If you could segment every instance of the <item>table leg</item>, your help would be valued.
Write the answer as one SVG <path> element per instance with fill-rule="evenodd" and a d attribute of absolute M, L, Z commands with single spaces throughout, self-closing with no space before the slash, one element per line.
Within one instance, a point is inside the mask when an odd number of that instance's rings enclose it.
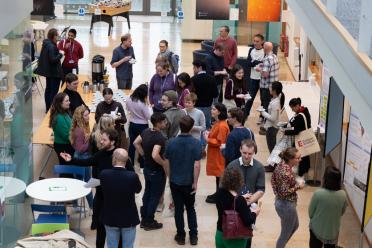
<path fill-rule="evenodd" d="M 90 33 L 92 33 L 92 30 L 95 19 L 95 15 L 93 14 L 92 13 L 91 22 L 90 29 Z"/>
<path fill-rule="evenodd" d="M 43 179 L 42 175 L 44 172 L 47 166 L 49 160 L 51 156 L 51 154 L 53 150 L 53 148 L 52 147 L 48 145 L 49 149 L 46 160 L 45 161 L 43 164 L 42 169 L 39 175 L 39 180 Z"/>

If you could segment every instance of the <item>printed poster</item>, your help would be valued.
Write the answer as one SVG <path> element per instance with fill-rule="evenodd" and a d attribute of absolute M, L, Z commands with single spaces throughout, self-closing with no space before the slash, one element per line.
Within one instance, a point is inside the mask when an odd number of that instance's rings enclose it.
<path fill-rule="evenodd" d="M 280 21 L 281 13 L 281 0 L 248 0 L 247 17 L 247 21 L 252 22 L 278 22 Z"/>
<path fill-rule="evenodd" d="M 322 82 L 322 86 L 320 96 L 320 105 L 319 122 L 319 126 L 323 133 L 326 127 L 327 111 L 328 97 L 329 93 L 329 89 L 331 74 L 328 68 L 323 63 Z"/>
<path fill-rule="evenodd" d="M 230 8 L 230 4 L 229 0 L 196 0 L 196 19 L 209 20 L 229 20 Z"/>
<path fill-rule="evenodd" d="M 368 188 L 366 202 L 365 214 L 363 224 L 365 227 L 368 223 L 368 222 L 372 217 L 372 161 L 370 164 L 369 180 L 368 184 Z M 372 223 L 372 219 L 370 222 L 371 222 L 370 224 Z"/>

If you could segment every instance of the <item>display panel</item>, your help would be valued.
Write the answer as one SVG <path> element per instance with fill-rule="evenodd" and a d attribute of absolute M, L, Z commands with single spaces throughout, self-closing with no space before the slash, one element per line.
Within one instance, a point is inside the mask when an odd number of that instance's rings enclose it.
<path fill-rule="evenodd" d="M 229 20 L 229 0 L 196 0 L 196 19 L 211 20 Z"/>
<path fill-rule="evenodd" d="M 247 21 L 254 22 L 276 22 L 280 21 L 281 11 L 281 0 L 248 0 L 248 10 Z"/>

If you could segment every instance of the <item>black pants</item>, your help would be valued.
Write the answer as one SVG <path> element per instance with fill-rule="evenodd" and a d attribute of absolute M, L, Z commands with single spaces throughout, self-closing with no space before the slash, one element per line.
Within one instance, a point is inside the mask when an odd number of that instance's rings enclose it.
<path fill-rule="evenodd" d="M 64 82 L 65 81 L 65 77 L 68 73 L 72 73 L 73 69 L 76 69 L 76 74 L 79 74 L 79 69 L 78 67 L 74 68 L 70 68 L 62 66 L 63 71 L 64 75 L 64 77 L 62 81 Z"/>
<path fill-rule="evenodd" d="M 335 248 L 336 246 L 336 244 L 323 244 L 323 242 L 318 239 L 312 231 L 310 228 L 310 234 L 309 247 L 312 248 Z"/>
<path fill-rule="evenodd" d="M 47 113 L 49 109 L 55 96 L 58 92 L 60 85 L 61 79 L 59 78 L 46 77 L 46 86 L 44 95 L 46 107 L 46 111 Z"/>
<path fill-rule="evenodd" d="M 130 142 L 128 151 L 129 155 L 130 158 L 133 164 L 133 167 L 135 164 L 135 160 L 134 162 L 135 156 L 135 148 L 133 144 L 134 140 L 138 137 L 137 136 L 141 134 L 141 132 L 149 127 L 148 124 L 139 124 L 130 122 L 129 124 L 129 128 L 128 133 L 129 131 L 129 136 Z M 139 156 L 140 168 L 144 168 L 144 161 L 142 157 L 143 156 Z"/>
<path fill-rule="evenodd" d="M 184 237 L 186 233 L 184 227 L 184 208 L 186 208 L 188 224 L 190 230 L 189 235 L 197 235 L 197 219 L 195 210 L 194 206 L 195 200 L 195 193 L 191 194 L 192 190 L 192 185 L 184 186 L 178 185 L 170 182 L 170 187 L 175 208 L 175 222 L 177 230 L 177 234 Z"/>
<path fill-rule="evenodd" d="M 269 127 L 266 131 L 266 139 L 268 148 L 270 153 L 271 153 L 274 148 L 276 144 L 276 138 L 278 130 L 277 128 L 273 127 Z"/>
<path fill-rule="evenodd" d="M 248 90 L 251 97 L 246 103 L 245 107 L 244 120 L 249 116 L 253 103 L 259 89 L 260 80 L 250 79 L 250 81 L 248 85 Z M 243 124 L 244 126 L 244 123 Z"/>
<path fill-rule="evenodd" d="M 298 175 L 301 177 L 309 171 L 310 167 L 310 157 L 308 156 L 304 156 L 306 157 L 302 157 L 300 164 L 299 162 L 298 171 Z"/>
<path fill-rule="evenodd" d="M 263 107 L 266 111 L 268 111 L 268 107 L 271 100 L 271 96 L 270 93 L 269 88 L 260 88 L 260 95 L 261 103 Z"/>

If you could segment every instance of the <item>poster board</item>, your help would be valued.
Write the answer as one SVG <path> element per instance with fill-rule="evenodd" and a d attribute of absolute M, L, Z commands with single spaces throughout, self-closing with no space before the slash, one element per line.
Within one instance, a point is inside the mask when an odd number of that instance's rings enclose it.
<path fill-rule="evenodd" d="M 372 239 L 372 162 L 371 160 L 369 171 L 368 188 L 366 193 L 365 210 L 363 220 L 363 229 L 370 243 L 371 243 Z"/>
<path fill-rule="evenodd" d="M 348 140 L 346 146 L 345 171 L 344 174 L 344 184 L 350 200 L 357 214 L 360 223 L 363 223 L 363 218 L 366 196 L 368 175 L 371 162 L 371 155 L 372 141 L 370 137 L 363 127 L 360 120 L 352 109 L 350 115 L 350 119 L 348 133 Z"/>
<path fill-rule="evenodd" d="M 247 1 L 248 6 L 247 9 L 247 21 L 250 22 L 278 22 L 280 21 L 281 13 L 281 0 L 251 0 Z"/>
<path fill-rule="evenodd" d="M 203 20 L 229 20 L 230 8 L 230 1 L 228 0 L 196 0 L 196 19 Z"/>
<path fill-rule="evenodd" d="M 326 126 L 327 108 L 328 101 L 329 87 L 331 75 L 331 73 L 328 68 L 325 64 L 323 64 L 322 77 L 322 83 L 320 104 L 319 121 L 319 126 L 322 132 L 323 131 L 324 132 Z"/>

